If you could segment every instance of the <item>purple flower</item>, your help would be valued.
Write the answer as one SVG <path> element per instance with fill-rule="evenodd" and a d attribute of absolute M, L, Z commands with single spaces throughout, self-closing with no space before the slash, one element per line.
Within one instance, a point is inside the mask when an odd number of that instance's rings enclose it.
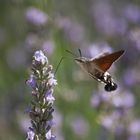
<path fill-rule="evenodd" d="M 52 134 L 50 129 L 46 134 L 46 139 L 49 140 L 55 140 L 55 136 L 53 135 Z"/>
<path fill-rule="evenodd" d="M 34 140 L 35 133 L 32 131 L 30 131 L 26 134 L 28 135 L 26 140 Z"/>
<path fill-rule="evenodd" d="M 46 100 L 48 103 L 49 104 L 54 104 L 52 103 L 56 100 L 55 99 L 52 94 L 52 90 L 48 90 L 50 91 L 47 91 L 46 95 L 45 93 Z"/>
<path fill-rule="evenodd" d="M 42 51 L 36 51 L 33 57 L 34 57 L 35 61 L 36 61 L 42 64 L 42 65 L 47 64 L 48 64 L 48 59 L 47 58 Z"/>
<path fill-rule="evenodd" d="M 48 20 L 48 16 L 42 11 L 36 8 L 32 7 L 26 10 L 28 11 L 25 12 L 25 16 L 27 20 L 31 23 L 35 25 L 42 25 L 46 24 Z"/>
<path fill-rule="evenodd" d="M 35 87 L 36 89 L 36 77 L 34 75 L 30 75 L 30 77 L 26 82 L 27 85 L 34 89 Z"/>
<path fill-rule="evenodd" d="M 54 74 L 52 73 L 50 73 L 48 77 L 49 78 L 48 83 L 50 86 L 54 86 L 57 85 L 57 81 L 58 80 L 54 79 Z"/>

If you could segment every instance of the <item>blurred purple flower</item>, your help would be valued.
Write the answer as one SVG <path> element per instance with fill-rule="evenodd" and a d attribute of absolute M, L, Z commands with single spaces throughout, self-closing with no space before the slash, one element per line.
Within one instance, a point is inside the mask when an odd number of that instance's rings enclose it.
<path fill-rule="evenodd" d="M 91 104 L 91 106 L 96 108 L 99 107 L 99 106 L 101 102 L 101 98 L 99 94 L 93 94 L 91 98 L 91 102 L 90 100 Z"/>
<path fill-rule="evenodd" d="M 140 8 L 140 7 L 139 7 L 136 5 L 129 4 L 129 6 L 128 4 L 125 8 L 124 6 L 124 10 L 123 13 L 124 11 L 124 16 L 131 22 L 136 23 L 140 21 L 140 9 L 139 11 Z"/>
<path fill-rule="evenodd" d="M 112 8 L 110 3 L 109 2 L 105 2 L 101 1 L 101 2 L 94 3 L 94 5 L 93 10 L 92 10 L 95 23 L 97 28 L 100 32 L 104 33 L 109 36 L 111 36 L 117 34 L 122 34 L 126 31 L 127 25 L 125 21 L 123 20 L 125 19 L 118 18 L 117 19 L 113 13 L 113 8 Z"/>
<path fill-rule="evenodd" d="M 116 109 L 111 113 L 115 116 L 116 116 L 116 118 L 120 119 L 125 116 L 123 115 L 127 115 L 124 113 L 126 113 L 124 109 L 125 108 L 116 108 L 118 109 L 114 108 Z"/>
<path fill-rule="evenodd" d="M 123 107 L 127 109 L 128 108 L 132 107 L 133 106 L 135 101 L 134 96 L 133 94 L 128 91 L 125 92 L 117 95 L 112 98 L 112 104 L 116 107 Z"/>
<path fill-rule="evenodd" d="M 46 24 L 48 20 L 48 16 L 42 11 L 36 8 L 32 7 L 31 7 L 27 9 L 25 13 L 25 16 L 27 20 L 28 21 L 33 24 L 36 25 L 42 25 Z"/>
<path fill-rule="evenodd" d="M 62 115 L 61 113 L 56 110 L 55 109 L 54 116 L 54 121 L 56 125 L 55 126 L 55 127 L 60 128 L 62 125 L 63 120 Z"/>
<path fill-rule="evenodd" d="M 125 72 L 123 77 L 124 79 L 125 84 L 129 86 L 132 86 L 137 82 L 136 77 L 137 75 L 135 69 L 127 69 Z"/>
<path fill-rule="evenodd" d="M 50 40 L 48 40 L 44 42 L 42 48 L 44 49 L 42 50 L 47 50 L 47 53 L 52 54 L 54 49 L 54 42 Z"/>
<path fill-rule="evenodd" d="M 100 107 L 98 106 L 105 104 L 103 103 L 108 104 L 109 104 L 111 100 L 112 97 L 109 95 L 105 93 L 107 92 L 96 92 L 98 93 L 94 93 L 91 98 L 90 102 L 92 107 L 96 107 L 94 108 Z"/>
<path fill-rule="evenodd" d="M 54 127 L 55 134 L 57 138 L 57 140 L 64 140 L 64 137 L 62 133 L 63 133 L 62 130 L 63 122 L 63 118 L 62 113 L 58 112 L 58 111 L 56 108 L 55 111 L 53 115 L 53 119 L 55 124 Z"/>
<path fill-rule="evenodd" d="M 31 34 L 31 33 L 27 35 L 25 41 L 25 46 L 28 50 L 32 49 L 31 50 L 36 47 L 39 41 L 38 37 L 34 34 Z"/>
<path fill-rule="evenodd" d="M 133 134 L 140 134 L 140 120 L 133 120 L 129 126 L 129 128 L 128 128 L 130 133 Z"/>
<path fill-rule="evenodd" d="M 139 140 L 139 137 L 136 135 L 132 135 L 128 136 L 128 139 L 126 140 Z"/>
<path fill-rule="evenodd" d="M 85 33 L 83 32 L 85 32 L 83 26 L 80 24 L 76 22 L 77 21 L 66 17 L 62 17 L 62 18 L 57 19 L 58 26 L 64 31 L 65 36 L 69 39 L 74 43 L 80 43 L 80 45 L 82 41 L 85 37 L 84 36 Z"/>
<path fill-rule="evenodd" d="M 100 55 L 101 53 L 108 52 L 112 52 L 113 51 L 111 47 L 112 46 L 109 46 L 106 42 L 102 41 L 98 42 L 96 42 L 92 44 L 88 45 L 88 50 L 91 56 L 94 57 L 94 56 L 97 57 L 95 56 L 99 57 L 96 55 Z"/>
<path fill-rule="evenodd" d="M 111 131 L 115 134 L 117 135 L 121 135 L 122 134 L 124 129 L 125 129 L 125 127 L 123 123 L 120 123 L 120 119 L 122 119 L 120 115 L 115 111 L 110 114 L 108 115 L 101 115 L 100 118 L 100 124 L 107 129 Z"/>
<path fill-rule="evenodd" d="M 80 117 L 79 118 L 78 116 L 74 118 L 70 121 L 70 125 L 76 135 L 83 137 L 85 137 L 87 134 L 88 136 L 89 126 L 87 122 L 84 118 Z"/>
<path fill-rule="evenodd" d="M 133 47 L 134 45 L 140 52 L 140 28 L 135 28 L 129 32 L 128 39 L 133 43 Z"/>
<path fill-rule="evenodd" d="M 17 120 L 20 128 L 23 132 L 27 132 L 29 127 L 31 124 L 28 116 L 26 115 L 28 114 L 24 114 L 27 112 L 22 112 L 17 110 Z"/>
<path fill-rule="evenodd" d="M 119 123 L 117 123 L 114 129 L 114 133 L 117 135 L 121 135 L 124 131 L 124 129 L 125 129 L 123 124 Z"/>
<path fill-rule="evenodd" d="M 114 123 L 114 119 L 112 115 L 105 115 L 107 116 L 102 116 L 100 119 L 100 121 L 101 125 L 108 129 L 112 129 L 112 127 Z"/>
<path fill-rule="evenodd" d="M 129 91 L 127 91 L 124 93 L 123 104 L 122 104 L 125 108 L 129 108 L 134 106 L 135 101 L 134 94 Z"/>

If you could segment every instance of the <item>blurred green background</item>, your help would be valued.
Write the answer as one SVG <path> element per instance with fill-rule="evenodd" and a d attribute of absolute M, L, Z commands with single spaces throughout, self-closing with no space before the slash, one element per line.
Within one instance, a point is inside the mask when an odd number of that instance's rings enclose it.
<path fill-rule="evenodd" d="M 140 100 L 140 72 L 139 74 L 140 65 L 139 59 L 140 53 L 140 0 L 125 0 L 121 1 L 115 0 L 44 0 L 1 0 L 0 3 L 0 64 L 0 140 L 21 140 L 26 139 L 28 129 L 30 122 L 26 109 L 29 105 L 31 98 L 31 90 L 26 86 L 25 82 L 29 75 L 33 52 L 40 49 L 44 50 L 49 60 L 49 64 L 53 64 L 54 71 L 62 56 L 66 57 L 61 64 L 57 72 L 56 77 L 58 81 L 58 86 L 55 88 L 54 95 L 56 99 L 55 104 L 55 108 L 54 119 L 55 123 L 53 132 L 57 140 L 119 140 L 140 140 Z M 110 93 L 104 92 L 104 86 L 91 78 L 81 70 L 74 61 L 72 56 L 64 51 L 67 49 L 78 55 L 78 48 L 80 48 L 83 56 L 91 58 L 100 53 L 107 51 L 116 51 L 122 49 L 126 50 L 125 54 L 118 62 L 113 65 L 109 71 L 119 87 L 115 92 Z"/>

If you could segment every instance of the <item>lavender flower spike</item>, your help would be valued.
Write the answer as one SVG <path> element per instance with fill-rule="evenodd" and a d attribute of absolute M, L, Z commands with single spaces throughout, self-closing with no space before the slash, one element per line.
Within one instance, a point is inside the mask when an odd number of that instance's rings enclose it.
<path fill-rule="evenodd" d="M 49 65 L 48 63 L 48 59 L 44 54 L 42 51 L 36 51 L 34 54 L 32 64 L 32 70 L 31 74 L 29 78 L 26 82 L 27 85 L 32 88 L 32 93 L 31 108 L 29 114 L 31 121 L 31 127 L 29 127 L 29 132 L 27 132 L 27 136 L 28 135 L 26 140 L 55 140 L 55 136 L 52 133 L 51 127 L 52 127 L 53 118 L 52 114 L 54 111 L 53 104 L 55 100 L 55 99 L 53 96 L 53 89 L 56 84 L 57 86 L 57 81 L 54 77 L 54 75 L 52 71 L 52 65 Z"/>

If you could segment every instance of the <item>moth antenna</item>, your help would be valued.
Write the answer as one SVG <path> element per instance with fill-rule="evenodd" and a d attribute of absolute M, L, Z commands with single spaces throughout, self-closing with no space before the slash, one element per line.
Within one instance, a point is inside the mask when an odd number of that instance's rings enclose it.
<path fill-rule="evenodd" d="M 65 57 L 62 57 L 59 62 L 54 73 L 55 76 L 56 74 L 57 70 L 58 72 L 58 68 L 59 68 L 62 61 Z"/>
<path fill-rule="evenodd" d="M 65 51 L 72 55 L 76 57 L 77 57 L 77 55 L 68 50 Z"/>
<path fill-rule="evenodd" d="M 81 58 L 82 56 L 82 54 L 81 49 L 78 49 L 80 56 Z"/>

